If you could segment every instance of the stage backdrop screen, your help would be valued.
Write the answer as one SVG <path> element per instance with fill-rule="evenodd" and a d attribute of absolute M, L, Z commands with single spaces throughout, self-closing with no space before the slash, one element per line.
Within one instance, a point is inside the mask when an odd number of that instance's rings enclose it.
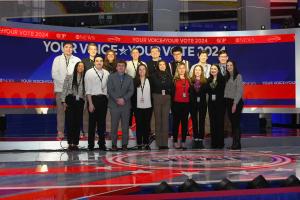
<path fill-rule="evenodd" d="M 0 108 L 23 108 L 54 107 L 55 103 L 51 73 L 52 62 L 55 57 L 61 54 L 62 45 L 65 40 L 75 42 L 74 55 L 81 58 L 87 57 L 87 44 L 94 41 L 98 46 L 99 52 L 103 56 L 108 49 L 116 50 L 118 59 L 130 60 L 130 52 L 132 48 L 139 48 L 142 60 L 146 62 L 150 59 L 150 48 L 155 45 L 161 48 L 161 58 L 167 61 L 172 61 L 171 48 L 178 45 L 183 48 L 184 59 L 195 65 L 198 61 L 197 53 L 205 48 L 209 54 L 209 63 L 218 63 L 218 50 L 226 49 L 229 54 L 230 59 L 235 60 L 238 68 L 243 77 L 244 85 L 244 95 L 245 107 L 250 108 L 296 108 L 296 86 L 295 82 L 296 67 L 295 54 L 296 44 L 295 33 L 274 33 L 259 31 L 245 34 L 241 32 L 205 33 L 149 32 L 140 32 L 100 30 L 65 28 L 37 26 L 25 27 L 17 27 L 0 24 L 0 50 L 1 60 L 0 65 L 1 69 L 0 78 Z"/>

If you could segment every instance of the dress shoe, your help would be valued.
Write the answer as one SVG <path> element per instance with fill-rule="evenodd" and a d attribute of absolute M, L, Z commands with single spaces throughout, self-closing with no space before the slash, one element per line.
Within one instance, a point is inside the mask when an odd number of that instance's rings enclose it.
<path fill-rule="evenodd" d="M 168 147 L 164 146 L 159 146 L 158 149 L 161 150 L 168 149 Z"/>
<path fill-rule="evenodd" d="M 143 148 L 146 150 L 151 150 L 151 149 L 149 145 L 147 145 Z"/>
<path fill-rule="evenodd" d="M 182 150 L 186 150 L 187 148 L 185 142 L 182 142 L 181 146 Z"/>
<path fill-rule="evenodd" d="M 140 146 L 137 146 L 138 150 L 142 150 L 142 146 L 138 145 Z"/>
<path fill-rule="evenodd" d="M 116 145 L 112 145 L 111 151 L 112 150 L 113 151 L 117 151 L 118 149 Z"/>
<path fill-rule="evenodd" d="M 100 145 L 99 148 L 99 150 L 106 151 L 107 149 L 105 145 Z"/>
<path fill-rule="evenodd" d="M 235 146 L 232 146 L 227 149 L 231 150 L 241 150 L 241 146 L 239 145 Z"/>
<path fill-rule="evenodd" d="M 72 150 L 76 151 L 80 149 L 79 148 L 77 145 L 73 145 L 72 148 Z"/>
<path fill-rule="evenodd" d="M 94 149 L 94 147 L 88 147 L 89 152 L 90 151 L 93 151 Z"/>
<path fill-rule="evenodd" d="M 128 150 L 127 145 L 122 145 L 122 149 L 123 151 L 127 151 Z"/>

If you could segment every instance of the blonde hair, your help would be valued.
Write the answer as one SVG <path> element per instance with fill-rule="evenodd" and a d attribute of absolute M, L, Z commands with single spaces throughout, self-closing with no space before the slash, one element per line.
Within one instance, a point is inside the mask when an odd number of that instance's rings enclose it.
<path fill-rule="evenodd" d="M 189 82 L 190 80 L 186 66 L 187 65 L 183 62 L 180 62 L 178 66 L 177 65 L 174 77 L 174 82 L 178 80 L 180 80 L 180 78 L 179 74 L 178 69 L 180 66 L 184 66 L 185 68 L 185 75 L 184 73 L 185 80 L 186 78 Z"/>
<path fill-rule="evenodd" d="M 191 82 L 194 83 L 196 79 L 195 70 L 197 67 L 200 67 L 201 70 L 200 81 L 201 84 L 205 84 L 207 81 L 204 75 L 204 70 L 202 66 L 200 65 L 196 65 L 193 70 L 191 78 Z"/>

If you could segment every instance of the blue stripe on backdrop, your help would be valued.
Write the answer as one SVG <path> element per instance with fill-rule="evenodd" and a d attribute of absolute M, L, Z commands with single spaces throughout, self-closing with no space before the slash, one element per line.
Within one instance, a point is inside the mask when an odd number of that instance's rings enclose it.
<path fill-rule="evenodd" d="M 55 103 L 55 99 L 53 98 L 37 99 L 39 98 L 25 98 L 27 99 L 21 98 L 0 98 L 0 105 L 54 105 Z"/>
<path fill-rule="evenodd" d="M 37 114 L 8 114 L 7 116 L 6 114 L 7 122 L 7 129 L 5 132 L 5 136 L 8 137 L 56 137 L 56 114 L 39 115 Z"/>
<path fill-rule="evenodd" d="M 250 105 L 248 106 L 255 105 L 295 105 L 295 99 L 248 99 L 244 100 L 245 105 Z"/>

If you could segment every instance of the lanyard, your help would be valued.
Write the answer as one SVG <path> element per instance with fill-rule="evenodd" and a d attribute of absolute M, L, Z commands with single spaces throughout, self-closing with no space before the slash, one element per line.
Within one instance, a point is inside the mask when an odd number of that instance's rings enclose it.
<path fill-rule="evenodd" d="M 66 67 L 68 67 L 70 59 L 70 57 L 68 58 L 64 55 L 66 63 Z"/>
<path fill-rule="evenodd" d="M 135 72 L 137 72 L 137 68 L 134 63 L 132 59 L 132 62 Z M 139 62 L 137 62 L 137 67 L 139 64 Z"/>
<path fill-rule="evenodd" d="M 104 71 L 101 78 L 100 76 L 96 69 L 95 68 L 94 66 L 94 70 L 96 73 L 101 82 L 101 89 L 103 93 L 104 89 L 102 82 L 104 75 Z"/>
<path fill-rule="evenodd" d="M 142 98 L 143 97 L 143 93 L 145 85 L 146 79 L 145 77 L 143 85 L 142 82 L 140 87 L 141 87 Z"/>
<path fill-rule="evenodd" d="M 64 55 L 66 64 L 67 75 L 68 73 L 68 69 L 70 58 L 70 56 L 68 59 L 66 55 Z"/>

